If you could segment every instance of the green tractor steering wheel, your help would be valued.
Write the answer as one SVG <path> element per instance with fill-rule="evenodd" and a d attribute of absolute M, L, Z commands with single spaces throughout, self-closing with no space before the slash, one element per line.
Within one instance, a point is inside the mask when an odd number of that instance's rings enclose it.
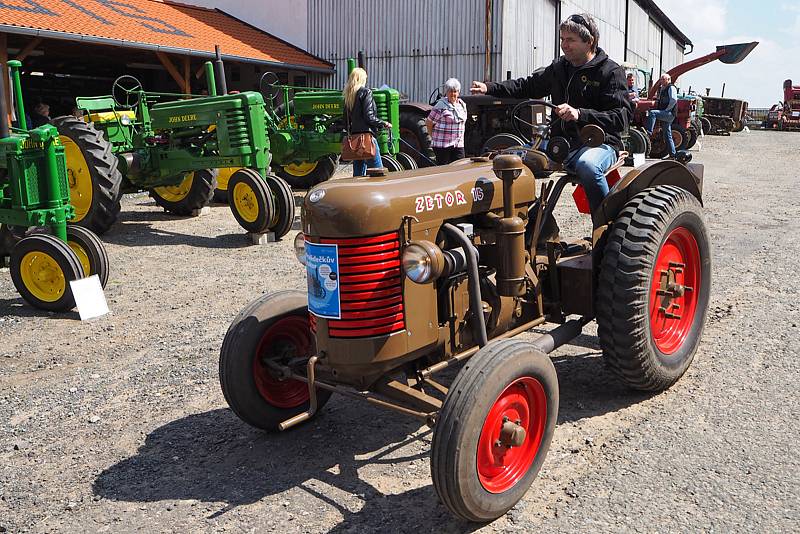
<path fill-rule="evenodd" d="M 141 100 L 142 86 L 141 82 L 133 76 L 129 75 L 122 75 L 113 82 L 112 91 L 112 97 L 115 103 L 119 106 L 127 109 L 131 109 L 137 106 Z"/>

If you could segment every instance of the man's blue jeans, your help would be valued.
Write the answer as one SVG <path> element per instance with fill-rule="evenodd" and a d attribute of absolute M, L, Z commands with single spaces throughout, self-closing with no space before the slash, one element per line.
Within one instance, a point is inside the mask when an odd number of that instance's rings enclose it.
<path fill-rule="evenodd" d="M 383 166 L 377 141 L 373 136 L 372 141 L 376 150 L 375 158 L 366 160 L 353 160 L 353 177 L 362 176 L 366 176 L 366 172 L 367 168 L 379 168 Z"/>
<path fill-rule="evenodd" d="M 675 117 L 671 111 L 659 110 L 649 110 L 648 117 L 647 131 L 652 135 L 657 120 L 662 122 L 662 130 L 670 155 L 674 157 L 676 153 L 676 149 L 674 143 L 671 133 L 671 125 Z"/>
<path fill-rule="evenodd" d="M 570 153 L 565 161 L 564 168 L 577 176 L 586 193 L 592 211 L 597 209 L 610 190 L 604 173 L 618 160 L 615 149 L 608 145 L 604 144 L 596 148 L 583 147 Z"/>

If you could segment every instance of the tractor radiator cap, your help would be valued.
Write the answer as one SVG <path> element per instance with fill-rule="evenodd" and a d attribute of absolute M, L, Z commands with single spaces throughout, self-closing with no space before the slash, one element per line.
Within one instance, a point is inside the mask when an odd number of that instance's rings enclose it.
<path fill-rule="evenodd" d="M 496 172 L 522 170 L 523 166 L 522 158 L 515 154 L 503 154 L 496 156 L 493 160 L 493 170 Z"/>

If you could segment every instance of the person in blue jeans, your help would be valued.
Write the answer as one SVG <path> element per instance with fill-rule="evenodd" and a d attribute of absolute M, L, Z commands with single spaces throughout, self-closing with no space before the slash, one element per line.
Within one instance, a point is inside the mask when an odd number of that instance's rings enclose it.
<path fill-rule="evenodd" d="M 596 22 L 587 14 L 576 14 L 570 16 L 560 24 L 560 45 L 563 55 L 544 68 L 537 70 L 527 77 L 501 82 L 488 82 L 472 81 L 471 93 L 511 98 L 542 98 L 549 95 L 556 108 L 550 130 L 551 135 L 567 138 L 572 148 L 565 162 L 566 169 L 576 174 L 586 193 L 592 211 L 599 207 L 609 190 L 605 174 L 623 149 L 622 134 L 628 127 L 632 114 L 632 105 L 627 93 L 625 71 L 598 46 L 599 32 Z M 589 124 L 601 126 L 605 134 L 605 143 L 595 148 L 584 147 L 579 135 L 580 128 Z"/>
<path fill-rule="evenodd" d="M 671 81 L 671 76 L 668 74 L 662 74 L 660 81 L 661 87 L 659 90 L 658 97 L 655 108 L 650 110 L 648 114 L 647 132 L 652 135 L 657 120 L 661 122 L 661 126 L 668 152 L 662 159 L 675 159 L 676 153 L 676 149 L 672 135 L 671 127 L 676 117 L 677 105 L 677 89 Z"/>
<path fill-rule="evenodd" d="M 370 133 L 375 150 L 375 158 L 353 161 L 353 177 L 366 176 L 367 168 L 379 168 L 383 166 L 379 148 L 376 138 L 380 129 L 391 128 L 391 124 L 378 118 L 376 105 L 371 90 L 366 87 L 367 77 L 366 71 L 361 68 L 355 68 L 349 75 L 343 92 L 345 104 L 345 119 L 349 134 Z"/>

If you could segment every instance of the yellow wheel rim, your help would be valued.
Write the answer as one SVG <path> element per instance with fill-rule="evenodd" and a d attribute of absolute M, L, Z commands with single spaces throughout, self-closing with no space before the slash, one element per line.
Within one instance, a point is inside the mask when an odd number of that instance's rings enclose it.
<path fill-rule="evenodd" d="M 235 168 L 225 168 L 219 169 L 217 180 L 217 190 L 227 191 L 228 187 L 228 183 L 231 177 L 236 171 L 241 169 L 237 167 Z"/>
<path fill-rule="evenodd" d="M 68 241 L 68 246 L 74 251 L 80 262 L 83 268 L 83 271 L 86 277 L 96 273 L 91 272 L 91 266 L 88 254 L 82 246 L 78 243 L 74 241 Z"/>
<path fill-rule="evenodd" d="M 59 140 L 64 147 L 67 167 L 67 176 L 70 189 L 70 202 L 75 210 L 75 217 L 69 221 L 76 222 L 83 220 L 91 209 L 93 194 L 92 180 L 88 164 L 80 148 L 72 139 L 67 136 L 62 135 Z"/>
<path fill-rule="evenodd" d="M 28 253 L 23 257 L 20 267 L 20 273 L 24 286 L 34 297 L 43 302 L 56 302 L 65 294 L 67 284 L 64 273 L 55 259 L 45 252 L 34 251 Z"/>
<path fill-rule="evenodd" d="M 192 172 L 187 174 L 183 180 L 179 184 L 172 186 L 162 186 L 154 188 L 155 193 L 163 199 L 169 202 L 178 202 L 184 199 L 189 193 L 193 184 L 194 172 Z"/>
<path fill-rule="evenodd" d="M 237 212 L 243 220 L 249 223 L 255 222 L 259 215 L 260 209 L 256 196 L 252 188 L 244 182 L 240 182 L 235 185 L 233 192 L 233 201 Z"/>
<path fill-rule="evenodd" d="M 305 162 L 297 164 L 291 164 L 283 166 L 283 170 L 289 174 L 293 176 L 300 177 L 305 176 L 309 174 L 315 170 L 318 164 L 317 162 Z"/>

